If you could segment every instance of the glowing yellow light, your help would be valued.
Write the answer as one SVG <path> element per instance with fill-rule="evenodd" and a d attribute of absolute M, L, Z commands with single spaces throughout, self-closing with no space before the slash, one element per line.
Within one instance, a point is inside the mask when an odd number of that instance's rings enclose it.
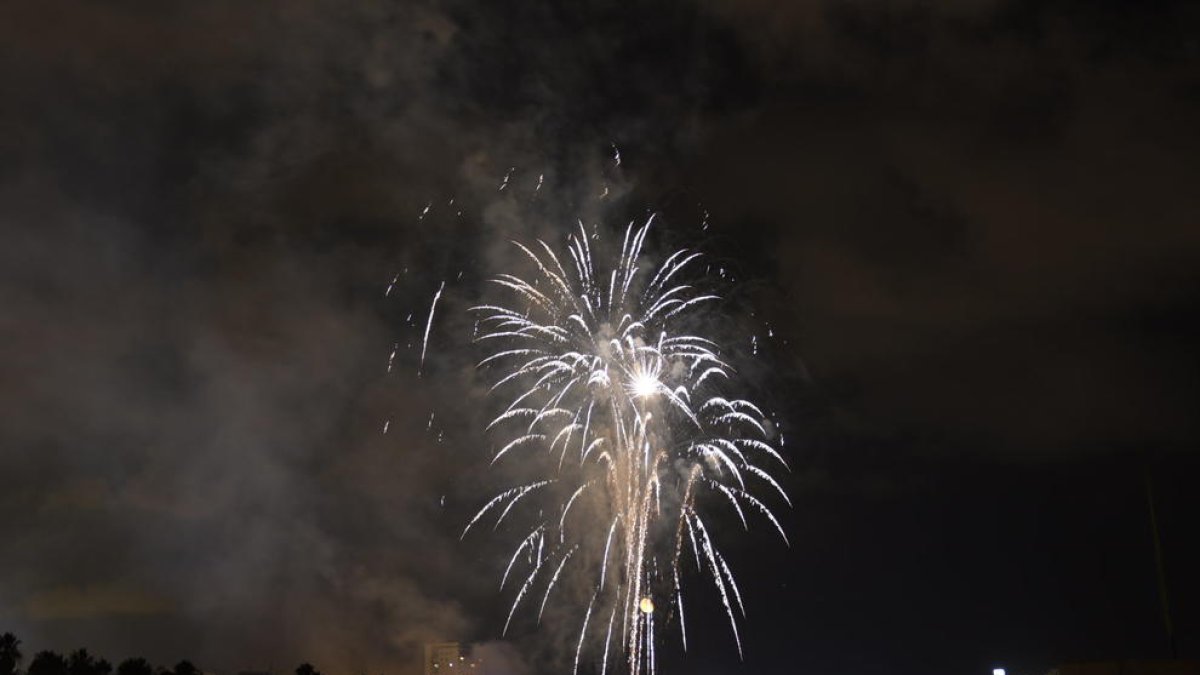
<path fill-rule="evenodd" d="M 644 597 L 640 599 L 639 608 L 643 613 L 648 614 L 652 613 L 654 610 L 654 604 L 650 597 Z"/>

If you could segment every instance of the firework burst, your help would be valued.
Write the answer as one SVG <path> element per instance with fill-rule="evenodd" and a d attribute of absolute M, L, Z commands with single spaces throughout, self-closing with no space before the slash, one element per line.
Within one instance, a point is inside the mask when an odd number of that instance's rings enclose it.
<path fill-rule="evenodd" d="M 716 341 L 691 329 L 699 312 L 719 297 L 681 281 L 700 254 L 681 249 L 654 267 L 641 254 L 651 220 L 626 230 L 620 253 L 611 266 L 597 265 L 585 228 L 568 237 L 565 255 L 539 239 L 535 247 L 513 242 L 537 269 L 531 280 L 503 273 L 493 281 L 506 291 L 510 302 L 476 306 L 480 330 L 476 341 L 493 348 L 478 367 L 497 374 L 493 389 L 507 405 L 488 425 L 502 439 L 491 463 L 528 460 L 532 451 L 549 452 L 546 475 L 496 494 L 467 524 L 463 536 L 490 512 L 498 525 L 524 501 L 542 500 L 540 510 L 516 546 L 500 584 L 519 579 L 504 631 L 523 602 L 536 603 L 539 621 L 564 570 L 574 569 L 593 578 L 576 646 L 575 669 L 591 634 L 602 653 L 596 656 L 602 673 L 607 670 L 610 652 L 618 653 L 632 675 L 655 672 L 656 625 L 678 621 L 685 650 L 686 640 L 680 565 L 688 555 L 716 587 L 740 655 L 739 616 L 745 616 L 738 584 L 707 528 L 701 505 L 713 500 L 724 503 L 747 528 L 747 511 L 759 513 L 787 540 L 773 512 L 756 494 L 765 489 L 787 502 L 787 496 L 771 472 L 787 466 L 773 443 L 762 409 L 731 394 L 738 380 Z M 588 515 L 571 518 L 572 508 L 584 500 L 590 505 Z"/>

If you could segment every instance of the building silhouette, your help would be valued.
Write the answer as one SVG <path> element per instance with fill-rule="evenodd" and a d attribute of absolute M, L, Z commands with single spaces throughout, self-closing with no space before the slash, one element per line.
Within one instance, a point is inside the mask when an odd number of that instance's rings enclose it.
<path fill-rule="evenodd" d="M 471 653 L 471 645 L 463 645 L 457 642 L 439 642 L 435 643 L 427 643 L 424 648 L 423 663 L 423 675 L 482 675 L 486 672 L 482 659 L 474 657 Z"/>

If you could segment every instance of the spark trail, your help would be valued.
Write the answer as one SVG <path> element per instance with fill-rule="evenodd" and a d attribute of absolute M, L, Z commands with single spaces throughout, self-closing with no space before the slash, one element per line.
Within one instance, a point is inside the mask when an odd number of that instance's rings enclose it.
<path fill-rule="evenodd" d="M 434 296 L 431 305 L 426 327 L 424 333 L 420 358 L 417 372 L 418 378 L 422 371 L 427 349 L 430 332 L 432 325 L 437 304 L 445 287 L 445 282 L 443 281 Z"/>
<path fill-rule="evenodd" d="M 491 462 L 523 462 L 540 477 L 497 494 L 469 521 L 463 536 L 492 509 L 498 510 L 497 525 L 522 502 L 537 502 L 536 515 L 522 533 L 504 575 L 520 579 L 504 630 L 533 586 L 544 584 L 539 619 L 565 568 L 592 579 L 574 662 L 577 670 L 591 624 L 596 630 L 596 664 L 606 671 L 610 639 L 617 637 L 629 675 L 655 673 L 656 628 L 678 620 L 684 636 L 681 577 L 686 551 L 699 572 L 710 578 L 724 609 L 740 655 L 742 598 L 731 570 L 705 524 L 704 507 L 710 501 L 727 509 L 748 527 L 747 515 L 761 514 L 787 542 L 778 518 L 757 494 L 761 489 L 788 500 L 772 472 L 788 466 L 773 443 L 765 415 L 753 402 L 736 397 L 737 373 L 722 357 L 719 343 L 696 329 L 706 307 L 720 298 L 703 290 L 703 278 L 690 272 L 700 253 L 680 249 L 655 266 L 642 252 L 653 217 L 642 226 L 626 228 L 620 252 L 609 265 L 598 264 L 583 226 L 568 238 L 565 253 L 540 240 L 533 246 L 513 242 L 534 270 L 529 279 L 502 273 L 493 280 L 509 300 L 472 307 L 478 318 L 476 341 L 492 348 L 478 366 L 496 378 L 491 391 L 503 397 L 504 409 L 488 424 L 501 441 Z M 557 601 L 583 604 L 586 597 L 570 599 L 560 592 Z M 607 621 L 590 622 L 592 613 L 610 614 Z"/>

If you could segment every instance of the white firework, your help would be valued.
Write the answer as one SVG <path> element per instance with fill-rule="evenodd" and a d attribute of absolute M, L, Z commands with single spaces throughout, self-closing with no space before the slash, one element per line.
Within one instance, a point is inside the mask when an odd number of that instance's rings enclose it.
<path fill-rule="evenodd" d="M 512 302 L 478 306 L 479 341 L 493 348 L 478 366 L 499 373 L 492 392 L 501 392 L 507 405 L 488 427 L 504 434 L 491 462 L 527 460 L 547 474 L 497 494 L 468 523 L 463 536 L 489 512 L 497 512 L 497 526 L 525 499 L 544 501 L 508 563 L 500 588 L 516 569 L 525 568 L 503 630 L 532 590 L 544 584 L 538 612 L 539 620 L 565 568 L 596 576 L 583 617 L 574 661 L 576 671 L 590 624 L 604 652 L 595 659 L 606 669 L 614 630 L 630 675 L 655 672 L 655 626 L 677 619 L 686 650 L 680 571 L 681 552 L 690 551 L 697 567 L 713 581 L 741 655 L 738 617 L 745 614 L 736 580 L 706 526 L 701 507 L 709 494 L 731 509 L 744 527 L 748 510 L 762 514 L 787 542 L 782 526 L 755 491 L 765 488 L 787 501 L 787 496 L 771 472 L 788 466 L 773 444 L 766 419 L 758 406 L 728 393 L 738 382 L 715 340 L 683 329 L 697 324 L 698 311 L 719 298 L 680 281 L 700 253 L 680 249 L 654 268 L 641 255 L 652 218 L 642 226 L 627 228 L 619 257 L 609 269 L 596 266 L 584 226 L 568 238 L 565 257 L 539 239 L 536 248 L 513 242 L 538 269 L 532 281 L 504 273 L 495 278 Z M 588 513 L 571 518 L 572 506 L 588 502 Z M 552 462 L 528 452 L 548 452 Z M 591 621 L 594 610 L 609 616 Z"/>

